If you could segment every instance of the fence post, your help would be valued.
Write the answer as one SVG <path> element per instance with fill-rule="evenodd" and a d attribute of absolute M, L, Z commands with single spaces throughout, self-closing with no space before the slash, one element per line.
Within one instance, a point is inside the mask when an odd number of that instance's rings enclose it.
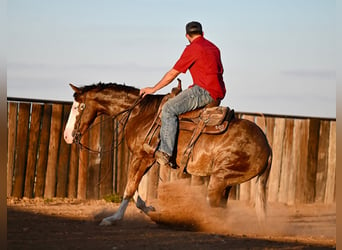
<path fill-rule="evenodd" d="M 329 157 L 328 164 L 327 177 L 327 181 L 325 193 L 325 197 L 324 201 L 326 204 L 335 203 L 336 201 L 336 120 L 335 122 L 331 122 L 329 139 L 330 137 L 329 150 Z"/>
<path fill-rule="evenodd" d="M 9 103 L 8 116 L 8 141 L 7 162 L 7 196 L 12 196 L 13 178 L 14 167 L 15 155 L 16 139 L 17 117 L 17 113 L 18 104 L 16 103 Z"/>
<path fill-rule="evenodd" d="M 12 196 L 16 197 L 22 197 L 24 192 L 25 170 L 26 166 L 28 138 L 29 125 L 30 109 L 30 103 L 20 103 L 19 107 L 19 111 L 17 135 L 16 144 L 15 157 L 14 176 L 15 176 L 13 190 Z"/>
<path fill-rule="evenodd" d="M 32 104 L 31 121 L 29 135 L 28 154 L 27 158 L 26 171 L 25 183 L 24 196 L 30 198 L 34 197 L 33 196 L 33 192 L 36 167 L 37 153 L 39 133 L 40 128 L 41 112 L 41 107 L 43 107 L 39 104 Z"/>
<path fill-rule="evenodd" d="M 273 158 L 272 165 L 269 178 L 268 189 L 268 200 L 272 202 L 277 202 L 279 198 L 279 191 L 281 171 L 282 161 L 283 148 L 283 144 L 285 129 L 285 119 L 283 118 L 276 118 L 275 121 L 274 133 L 273 138 L 272 148 L 273 152 Z"/>
<path fill-rule="evenodd" d="M 56 174 L 58 155 L 60 137 L 61 127 L 62 110 L 63 106 L 59 104 L 53 104 L 52 109 L 51 123 L 50 134 L 49 146 L 47 166 L 45 183 L 44 198 L 50 198 L 55 197 L 56 191 Z"/>
<path fill-rule="evenodd" d="M 46 172 L 48 159 L 48 153 L 50 133 L 51 121 L 52 109 L 52 105 L 48 104 L 44 104 L 42 122 L 41 126 L 39 150 L 38 154 L 39 156 L 37 160 L 37 164 L 36 183 L 34 191 L 35 193 L 35 197 L 43 197 L 44 193 L 45 183 Z"/>
<path fill-rule="evenodd" d="M 318 202 L 323 203 L 324 201 L 325 193 L 327 178 L 328 165 L 329 153 L 329 145 L 330 137 L 329 139 L 330 129 L 330 122 L 328 121 L 321 121 L 320 129 L 319 142 L 318 153 L 317 166 L 316 177 L 315 198 L 315 202 Z"/>
<path fill-rule="evenodd" d="M 57 174 L 56 197 L 66 197 L 67 195 L 68 170 L 70 153 L 70 145 L 67 144 L 64 140 L 64 128 L 68 118 L 70 107 L 70 105 L 63 105 L 63 109 L 61 123 L 60 135 L 59 144 L 59 153 L 58 155 Z"/>
<path fill-rule="evenodd" d="M 305 203 L 311 203 L 315 201 L 315 191 L 316 177 L 318 153 L 319 138 L 320 124 L 320 120 L 316 118 L 312 118 L 314 119 L 310 119 L 309 137 L 308 148 L 308 164 L 306 174 L 306 179 L 304 185 L 304 193 L 306 198 Z"/>
<path fill-rule="evenodd" d="M 76 144 L 72 144 L 71 147 L 70 161 L 68 179 L 68 197 L 71 198 L 76 198 L 77 196 L 77 190 L 78 170 L 78 164 L 79 160 L 78 153 L 78 149 Z"/>
<path fill-rule="evenodd" d="M 113 130 L 113 121 L 110 117 L 106 116 L 102 117 L 101 130 L 101 144 L 105 152 L 101 156 L 101 168 L 99 184 L 100 186 L 99 190 L 100 192 L 100 199 L 107 195 L 114 193 L 113 186 L 113 154 L 112 145 L 114 145 Z M 126 148 L 125 153 L 127 154 L 129 153 Z"/>

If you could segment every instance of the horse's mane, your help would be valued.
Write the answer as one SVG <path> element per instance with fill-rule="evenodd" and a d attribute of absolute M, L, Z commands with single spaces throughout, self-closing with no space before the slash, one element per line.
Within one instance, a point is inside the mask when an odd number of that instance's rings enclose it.
<path fill-rule="evenodd" d="M 148 95 L 144 97 L 140 104 L 141 110 L 141 111 L 148 110 L 157 110 L 164 96 L 165 95 Z"/>
<path fill-rule="evenodd" d="M 79 88 L 79 92 L 77 94 L 75 91 L 74 96 L 75 97 L 85 93 L 89 91 L 95 91 L 97 92 L 106 89 L 112 89 L 116 91 L 124 91 L 128 93 L 136 93 L 140 90 L 134 87 L 120 84 L 114 83 L 106 83 L 98 82 L 100 83 L 90 85 L 86 85 Z"/>
<path fill-rule="evenodd" d="M 139 93 L 139 89 L 134 87 L 115 83 L 104 83 L 100 82 L 95 84 L 82 86 L 83 87 L 79 87 L 79 92 L 75 92 L 74 95 L 75 99 L 78 96 L 83 94 L 89 91 L 93 91 L 98 92 L 106 89 L 116 91 L 123 91 L 127 93 L 130 93 L 138 95 Z M 140 106 L 142 109 L 142 111 L 146 109 L 147 110 L 151 109 L 153 110 L 158 108 L 162 99 L 164 95 L 148 95 L 141 101 Z"/>

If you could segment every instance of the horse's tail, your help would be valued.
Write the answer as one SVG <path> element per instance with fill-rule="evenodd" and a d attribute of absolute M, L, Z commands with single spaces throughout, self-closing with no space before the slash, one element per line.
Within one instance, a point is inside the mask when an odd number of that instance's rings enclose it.
<path fill-rule="evenodd" d="M 264 169 L 258 176 L 256 181 L 257 183 L 257 188 L 256 192 L 255 205 L 258 221 L 261 222 L 265 221 L 266 217 L 267 208 L 266 203 L 267 205 L 266 188 L 267 182 L 269 175 L 272 163 L 272 160 L 273 156 L 271 146 L 270 149 L 270 153 Z"/>

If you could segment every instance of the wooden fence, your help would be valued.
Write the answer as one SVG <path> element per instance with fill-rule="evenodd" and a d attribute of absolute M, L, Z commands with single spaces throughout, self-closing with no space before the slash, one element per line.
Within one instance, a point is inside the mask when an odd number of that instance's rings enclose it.
<path fill-rule="evenodd" d="M 53 102 L 8 98 L 8 152 L 7 175 L 7 196 L 22 197 L 42 197 L 46 198 L 59 197 L 64 197 L 84 199 L 99 199 L 107 195 L 116 194 L 122 195 L 125 185 L 130 154 L 120 132 L 119 124 L 105 116 L 98 117 L 95 121 L 94 125 L 82 139 L 82 143 L 95 150 L 102 150 L 103 153 L 93 153 L 86 150 L 80 150 L 75 144 L 69 145 L 64 142 L 63 132 L 71 106 L 69 102 Z M 273 162 L 267 189 L 269 201 L 291 204 L 300 203 L 336 203 L 336 119 L 305 118 L 268 115 L 262 116 L 256 114 L 238 113 L 241 117 L 254 121 L 264 130 L 273 149 Z M 145 199 L 155 198 L 158 184 L 159 169 L 155 166 L 143 179 L 139 189 Z M 244 200 L 251 200 L 255 191 L 255 179 L 232 188 L 230 198 Z M 193 177 L 193 181 L 198 181 L 197 177 Z"/>

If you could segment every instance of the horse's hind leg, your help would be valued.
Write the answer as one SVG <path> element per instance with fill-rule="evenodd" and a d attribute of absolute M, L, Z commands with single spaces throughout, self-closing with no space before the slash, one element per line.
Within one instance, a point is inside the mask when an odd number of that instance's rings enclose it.
<path fill-rule="evenodd" d="M 224 190 L 222 195 L 221 198 L 220 203 L 220 207 L 224 207 L 224 209 L 227 205 L 227 203 L 230 191 L 232 187 L 233 186 L 227 186 Z"/>
<path fill-rule="evenodd" d="M 209 201 L 210 206 L 215 207 L 226 207 L 227 201 L 231 187 L 232 186 L 227 186 L 225 181 L 221 178 L 215 176 L 211 176 L 210 179 L 208 186 L 207 197 L 208 203 Z"/>
<path fill-rule="evenodd" d="M 147 214 L 152 211 L 155 211 L 155 208 L 152 206 L 146 206 L 146 205 L 145 201 L 141 198 L 138 192 L 137 191 L 133 197 L 134 201 L 135 201 L 136 207 L 143 211 L 146 215 Z"/>

